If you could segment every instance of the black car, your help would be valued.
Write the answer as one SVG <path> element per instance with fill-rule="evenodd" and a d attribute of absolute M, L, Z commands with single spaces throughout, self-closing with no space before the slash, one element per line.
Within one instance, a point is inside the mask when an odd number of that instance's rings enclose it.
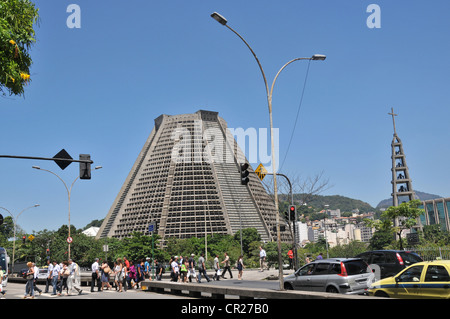
<path fill-rule="evenodd" d="M 355 257 L 363 259 L 376 273 L 377 269 L 370 265 L 378 265 L 380 274 L 380 279 L 396 275 L 400 271 L 409 266 L 415 263 L 423 261 L 423 259 L 417 254 L 413 252 L 400 250 L 377 250 L 361 253 Z"/>

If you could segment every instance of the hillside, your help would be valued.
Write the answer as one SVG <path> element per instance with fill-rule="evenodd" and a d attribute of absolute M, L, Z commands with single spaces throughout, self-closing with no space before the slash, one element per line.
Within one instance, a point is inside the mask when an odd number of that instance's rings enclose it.
<path fill-rule="evenodd" d="M 441 198 L 442 198 L 442 196 L 433 194 L 431 194 L 419 191 L 415 191 L 416 195 L 417 198 L 423 201 L 432 199 Z M 392 196 L 391 198 L 385 199 L 379 202 L 379 203 L 376 208 L 378 209 L 385 208 L 392 206 Z"/>
<path fill-rule="evenodd" d="M 340 209 L 341 212 L 350 212 L 355 209 L 358 209 L 361 213 L 375 211 L 377 210 L 369 204 L 360 200 L 349 198 L 344 196 L 336 195 L 323 196 L 321 195 L 313 195 L 307 203 L 308 205 L 313 207 L 318 210 L 324 209 L 325 205 L 329 205 L 329 209 L 335 210 L 336 209 Z M 302 198 L 302 194 L 294 194 L 294 202 L 297 204 L 301 203 Z M 280 199 L 284 201 L 288 201 L 288 197 L 285 195 L 280 195 Z"/>

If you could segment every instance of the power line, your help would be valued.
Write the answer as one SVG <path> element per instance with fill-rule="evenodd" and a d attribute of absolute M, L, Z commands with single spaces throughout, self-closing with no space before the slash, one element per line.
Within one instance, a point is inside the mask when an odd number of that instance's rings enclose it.
<path fill-rule="evenodd" d="M 297 111 L 296 117 L 294 125 L 290 138 L 287 150 L 286 151 L 282 164 L 280 167 L 279 171 L 281 171 L 282 167 L 283 167 L 288 154 L 293 137 L 296 127 L 298 120 L 298 118 L 302 103 L 306 86 L 308 76 L 310 67 L 311 60 L 308 61 L 307 71 L 306 73 L 303 87 L 301 97 Z"/>

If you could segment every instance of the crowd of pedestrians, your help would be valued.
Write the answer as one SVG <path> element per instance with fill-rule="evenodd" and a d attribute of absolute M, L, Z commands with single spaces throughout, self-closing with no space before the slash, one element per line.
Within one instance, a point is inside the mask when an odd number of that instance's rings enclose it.
<path fill-rule="evenodd" d="M 208 283 L 211 281 L 206 272 L 206 268 L 204 255 L 202 252 L 198 258 L 198 260 L 193 253 L 190 257 L 177 256 L 173 256 L 169 262 L 170 268 L 170 282 L 179 282 L 184 283 L 191 282 L 194 280 L 198 283 L 202 283 L 202 275 Z M 211 280 L 219 281 L 221 277 L 224 280 L 227 270 L 232 280 L 233 276 L 231 269 L 231 263 L 228 255 L 225 251 L 223 261 L 219 262 L 219 256 L 216 255 L 213 262 L 214 274 Z M 242 281 L 242 274 L 245 267 L 243 263 L 243 256 L 240 256 L 236 264 L 236 268 L 238 271 L 238 279 Z M 220 268 L 222 264 L 224 268 Z"/>
<path fill-rule="evenodd" d="M 139 289 L 141 282 L 147 279 L 152 281 L 152 266 L 149 256 L 145 260 L 141 259 L 134 261 L 127 260 L 127 257 L 117 259 L 112 267 L 104 260 L 100 266 L 98 257 L 95 260 L 91 267 L 91 292 L 100 292 L 104 290 L 110 290 L 114 289 L 118 292 L 122 292 L 133 289 Z M 154 274 L 159 281 L 164 271 L 158 260 L 155 260 Z"/>
<path fill-rule="evenodd" d="M 112 263 L 105 261 L 100 262 L 96 257 L 91 266 L 91 292 L 101 292 L 105 290 L 115 290 L 120 293 L 132 289 L 139 289 L 141 284 L 145 280 L 161 280 L 166 270 L 163 264 L 156 259 L 153 266 L 150 258 L 140 259 L 132 262 L 123 256 Z M 45 287 L 44 293 L 60 296 L 64 294 L 69 295 L 74 292 L 82 294 L 80 279 L 80 267 L 72 260 L 60 262 L 48 260 Z M 206 272 L 206 268 L 204 255 L 202 252 L 197 259 L 194 253 L 190 257 L 173 256 L 169 262 L 170 274 L 170 281 L 186 283 L 194 281 L 201 284 L 203 278 L 208 282 L 212 281 Z M 39 272 L 39 268 L 33 262 L 28 262 L 26 271 L 23 275 L 26 281 L 24 298 L 34 298 L 36 293 L 40 295 L 44 292 L 36 284 Z M 226 271 L 233 278 L 230 259 L 226 251 L 221 262 L 217 254 L 213 263 L 214 273 L 212 280 L 218 281 L 225 278 Z M 244 267 L 243 256 L 240 256 L 235 266 L 238 271 L 238 279 L 241 280 Z"/>
<path fill-rule="evenodd" d="M 82 293 L 80 282 L 80 269 L 77 263 L 70 259 L 67 261 L 60 262 L 48 260 L 48 264 L 46 276 L 46 284 L 44 293 L 50 293 L 49 289 L 52 287 L 52 291 L 51 295 L 56 295 L 60 296 L 64 290 L 66 295 L 70 295 L 75 290 L 78 294 Z M 29 298 L 34 298 L 36 293 L 42 294 L 43 291 L 36 285 L 39 273 L 39 269 L 35 263 L 29 262 L 27 264 L 28 269 L 23 275 L 26 280 L 24 299 Z"/>

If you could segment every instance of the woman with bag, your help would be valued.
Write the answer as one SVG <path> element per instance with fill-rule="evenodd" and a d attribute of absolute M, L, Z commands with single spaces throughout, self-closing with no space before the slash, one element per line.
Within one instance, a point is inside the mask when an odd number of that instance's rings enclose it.
<path fill-rule="evenodd" d="M 62 268 L 61 273 L 62 280 L 59 293 L 58 292 L 58 296 L 60 296 L 62 292 L 63 289 L 66 289 L 66 295 L 69 295 L 69 292 L 67 282 L 68 278 L 70 274 L 70 271 L 68 267 L 68 262 L 64 260 Z"/>
<path fill-rule="evenodd" d="M 111 271 L 111 270 L 107 262 L 105 261 L 103 261 L 101 268 L 102 273 L 101 276 L 102 288 L 101 290 L 103 291 L 105 284 L 109 290 L 111 287 L 109 283 L 109 275 Z"/>
<path fill-rule="evenodd" d="M 26 299 L 28 294 L 29 295 L 30 295 L 32 300 L 34 297 L 34 268 L 32 262 L 28 262 L 27 264 L 28 270 L 26 273 L 25 277 L 27 281 L 26 282 L 24 299 Z"/>
<path fill-rule="evenodd" d="M 114 271 L 115 275 L 115 279 L 116 289 L 119 288 L 118 292 L 122 292 L 123 273 L 123 266 L 122 259 L 118 258 L 116 262 L 115 268 Z"/>

